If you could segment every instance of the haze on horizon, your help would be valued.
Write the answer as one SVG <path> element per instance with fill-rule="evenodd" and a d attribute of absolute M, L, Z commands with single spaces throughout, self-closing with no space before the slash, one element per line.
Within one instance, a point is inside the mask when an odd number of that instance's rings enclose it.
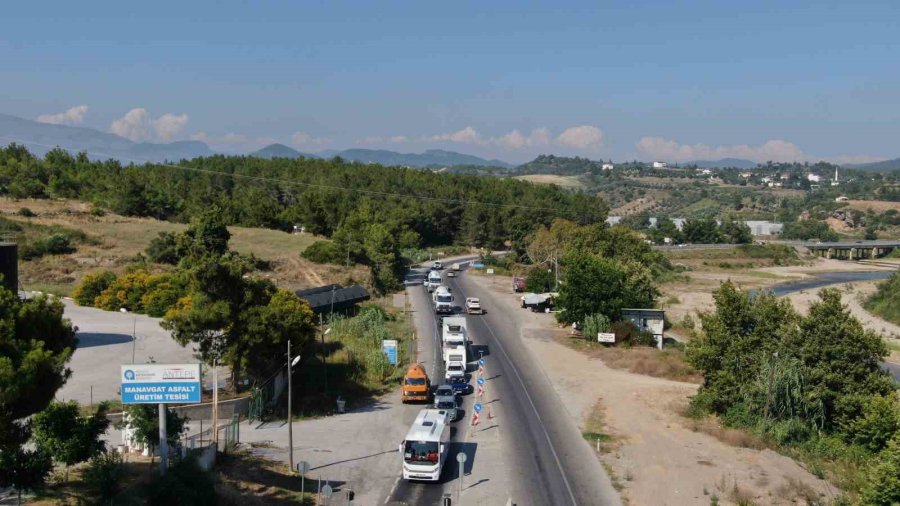
<path fill-rule="evenodd" d="M 442 148 L 520 163 L 544 152 L 600 158 L 681 161 L 733 157 L 759 161 L 827 160 L 848 163 L 897 158 L 896 134 L 900 126 L 900 66 L 893 64 L 900 49 L 895 33 L 900 5 L 893 2 L 826 3 L 820 2 L 761 2 L 739 6 L 724 2 L 612 2 L 602 5 L 587 1 L 524 5 L 506 0 L 491 2 L 212 2 L 127 4 L 103 1 L 88 4 L 54 1 L 8 5 L 0 22 L 1 112 L 49 123 L 86 126 L 140 141 L 202 140 L 221 152 L 248 152 L 278 141 L 306 152 L 361 147 L 410 152 Z"/>

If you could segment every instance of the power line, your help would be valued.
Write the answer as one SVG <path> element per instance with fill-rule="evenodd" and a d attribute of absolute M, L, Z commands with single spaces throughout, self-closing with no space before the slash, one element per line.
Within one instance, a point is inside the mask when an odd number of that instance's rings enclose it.
<path fill-rule="evenodd" d="M 257 181 L 278 183 L 306 187 L 359 193 L 372 196 L 405 198 L 466 205 L 479 205 L 498 208 L 510 208 L 548 212 L 556 214 L 586 215 L 589 213 L 573 211 L 567 214 L 555 208 L 522 205 L 516 204 L 504 204 L 471 200 L 456 199 L 370 190 L 361 189 L 332 185 L 315 184 L 269 177 L 222 172 L 213 170 L 168 163 L 163 163 L 127 157 L 118 157 L 114 155 L 94 151 L 80 150 L 19 139 L 4 136 L 0 136 L 1 139 L 22 144 L 24 146 L 31 145 L 54 149 L 58 148 L 71 153 L 84 153 L 98 157 L 104 157 L 120 161 L 125 160 L 135 163 L 173 168 L 178 170 Z"/>

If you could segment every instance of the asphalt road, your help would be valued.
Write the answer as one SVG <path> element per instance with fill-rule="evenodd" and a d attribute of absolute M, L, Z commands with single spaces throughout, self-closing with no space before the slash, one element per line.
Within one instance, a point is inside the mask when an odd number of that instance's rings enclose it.
<path fill-rule="evenodd" d="M 517 319 L 498 311 L 491 311 L 493 295 L 477 287 L 463 276 L 446 280 L 456 300 L 462 303 L 468 295 L 480 297 L 487 314 L 469 317 L 468 324 L 475 343 L 485 352 L 487 387 L 499 395 L 503 415 L 507 421 L 502 439 L 507 463 L 516 463 L 507 470 L 512 474 L 512 498 L 515 505 L 619 505 L 621 500 L 592 450 L 582 437 L 579 429 L 569 416 L 549 380 L 520 341 L 520 331 Z"/>
<path fill-rule="evenodd" d="M 407 278 L 411 298 L 410 302 L 414 312 L 413 318 L 419 337 L 429 339 L 421 345 L 419 359 L 425 366 L 434 387 L 443 383 L 444 366 L 441 354 L 441 330 L 438 318 L 433 311 L 429 294 L 421 284 L 428 272 L 427 268 L 412 269 Z M 468 427 L 468 420 L 462 419 L 453 424 L 451 436 L 451 447 L 448 454 L 448 461 L 444 466 L 439 483 L 417 482 L 400 479 L 387 501 L 389 505 L 440 505 L 445 492 L 450 491 L 450 486 L 457 476 L 458 466 L 455 460 L 456 454 L 461 451 L 468 453 L 466 445 L 462 443 L 466 438 Z M 404 412 L 404 423 L 411 425 L 417 413 L 427 405 L 406 405 Z M 463 407 L 466 413 L 470 412 L 466 407 L 472 404 L 471 395 L 464 397 Z M 472 467 L 470 462 L 466 467 Z"/>

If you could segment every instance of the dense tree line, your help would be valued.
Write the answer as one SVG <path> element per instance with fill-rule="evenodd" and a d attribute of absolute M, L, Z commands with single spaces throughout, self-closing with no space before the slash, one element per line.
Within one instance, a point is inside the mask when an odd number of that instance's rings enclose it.
<path fill-rule="evenodd" d="M 859 489 L 863 504 L 896 504 L 900 499 L 900 457 L 900 403 L 890 377 L 881 368 L 880 362 L 887 354 L 887 348 L 879 335 L 864 328 L 842 303 L 837 289 L 822 289 L 819 301 L 812 304 L 807 315 L 797 314 L 789 301 L 767 293 L 752 295 L 726 281 L 714 294 L 715 310 L 701 315 L 702 329 L 687 345 L 687 356 L 691 364 L 703 373 L 704 381 L 691 405 L 698 412 L 719 414 L 724 425 L 748 429 L 777 444 L 799 448 L 828 459 L 841 458 L 856 459 L 854 465 L 868 469 L 867 480 Z"/>
<path fill-rule="evenodd" d="M 118 161 L 93 162 L 83 153 L 73 156 L 60 148 L 49 152 L 43 159 L 32 156 L 23 146 L 13 145 L 0 149 L 0 194 L 18 198 L 73 198 L 87 200 L 121 214 L 184 222 L 210 206 L 219 206 L 227 224 L 284 229 L 303 224 L 309 232 L 330 236 L 349 226 L 380 224 L 391 234 L 414 246 L 446 245 L 456 243 L 499 248 L 508 240 L 521 240 L 538 223 L 548 224 L 558 215 L 583 224 L 604 221 L 608 208 L 599 198 L 508 178 L 489 178 L 346 162 L 340 159 L 265 159 L 237 156 L 215 156 L 180 162 L 178 166 L 151 164 L 122 166 Z"/>

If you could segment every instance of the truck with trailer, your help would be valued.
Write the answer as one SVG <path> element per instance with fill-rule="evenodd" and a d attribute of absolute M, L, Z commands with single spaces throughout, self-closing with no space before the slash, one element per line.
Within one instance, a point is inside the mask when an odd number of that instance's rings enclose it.
<path fill-rule="evenodd" d="M 402 457 L 402 476 L 404 480 L 439 481 L 443 465 L 448 461 L 451 431 L 447 411 L 434 409 L 423 409 L 417 415 L 404 440 L 400 443 L 399 452 Z"/>

